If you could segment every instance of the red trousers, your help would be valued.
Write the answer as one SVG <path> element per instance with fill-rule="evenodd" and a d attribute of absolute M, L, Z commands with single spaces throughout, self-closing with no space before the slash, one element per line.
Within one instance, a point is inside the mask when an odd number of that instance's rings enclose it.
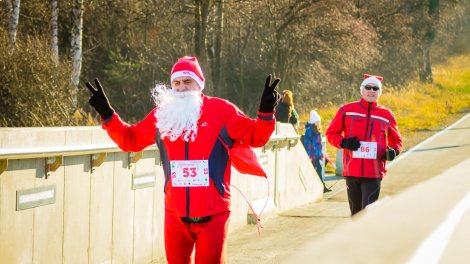
<path fill-rule="evenodd" d="M 230 211 L 226 211 L 212 216 L 208 222 L 202 223 L 185 223 L 178 217 L 165 213 L 164 233 L 166 257 L 169 264 L 190 264 L 192 252 L 195 244 L 195 263 L 200 264 L 204 263 L 211 264 L 226 264 L 225 256 L 226 250 L 226 240 L 228 231 Z"/>

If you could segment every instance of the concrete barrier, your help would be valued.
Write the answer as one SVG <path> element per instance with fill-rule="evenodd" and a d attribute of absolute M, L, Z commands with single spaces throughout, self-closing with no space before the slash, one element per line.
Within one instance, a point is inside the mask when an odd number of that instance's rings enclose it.
<path fill-rule="evenodd" d="M 78 154 L 55 155 L 63 162 L 55 171 L 50 171 L 53 165 L 46 162 L 48 153 L 41 153 L 25 158 L 9 158 L 3 153 L 0 158 L 0 263 L 149 263 L 164 255 L 163 224 L 164 210 L 164 177 L 158 150 L 153 147 L 143 151 L 141 159 L 134 163 L 127 153 L 117 150 L 108 150 L 106 156 L 96 155 L 103 151 L 83 150 Z M 237 187 L 254 206 L 258 213 L 268 196 L 272 197 L 262 218 L 268 218 L 278 213 L 305 204 L 322 200 L 322 185 L 301 143 L 287 150 L 291 143 L 279 149 L 279 144 L 265 150 L 257 149 L 268 174 L 269 186 L 264 178 L 239 174 L 233 167 L 231 184 Z M 49 150 L 55 147 L 75 147 L 112 143 L 105 131 L 98 127 L 59 127 L 55 128 L 0 128 L 0 149 L 7 150 L 44 147 Z M 235 188 L 231 188 L 232 199 L 230 232 L 247 224 L 250 218 L 248 204 Z M 296 135 L 291 125 L 277 124 L 275 136 Z M 105 159 L 102 165 L 96 166 L 100 157 Z"/>
<path fill-rule="evenodd" d="M 345 224 L 321 238 L 307 243 L 291 258 L 283 263 L 349 263 L 353 264 L 374 263 L 392 264 L 401 263 L 413 264 L 446 263 L 470 263 L 470 177 L 468 177 L 470 169 L 470 159 L 467 159 L 429 180 L 408 189 L 394 197 L 387 196 L 368 207 L 353 218 L 352 222 Z"/>

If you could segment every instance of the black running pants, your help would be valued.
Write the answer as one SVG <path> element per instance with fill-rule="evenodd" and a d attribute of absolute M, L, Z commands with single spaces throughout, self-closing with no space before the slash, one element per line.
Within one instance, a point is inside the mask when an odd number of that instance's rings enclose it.
<path fill-rule="evenodd" d="M 381 183 L 382 178 L 366 178 L 349 176 L 345 176 L 348 197 L 351 213 L 353 215 L 364 209 L 368 205 L 374 202 L 378 199 L 380 191 Z"/>

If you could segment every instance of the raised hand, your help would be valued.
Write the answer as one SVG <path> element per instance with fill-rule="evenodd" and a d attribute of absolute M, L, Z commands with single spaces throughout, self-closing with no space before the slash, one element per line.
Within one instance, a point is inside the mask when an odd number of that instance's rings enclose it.
<path fill-rule="evenodd" d="M 275 89 L 277 85 L 281 80 L 280 78 L 275 79 L 272 85 L 270 84 L 272 76 L 268 75 L 265 82 L 264 91 L 262 95 L 261 100 L 259 107 L 259 111 L 262 113 L 273 113 L 280 99 L 280 97 L 279 93 Z"/>
<path fill-rule="evenodd" d="M 100 114 L 101 118 L 106 119 L 113 116 L 114 112 L 114 110 L 111 106 L 108 99 L 105 94 L 101 85 L 97 77 L 94 81 L 96 86 L 97 86 L 97 90 L 88 82 L 86 83 L 86 87 L 91 91 L 93 95 L 90 97 L 89 102 L 92 107 Z"/>

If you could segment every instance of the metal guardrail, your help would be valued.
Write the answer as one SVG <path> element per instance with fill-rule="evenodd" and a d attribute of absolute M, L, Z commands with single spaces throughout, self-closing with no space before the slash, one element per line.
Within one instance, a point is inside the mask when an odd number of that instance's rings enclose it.
<path fill-rule="evenodd" d="M 300 139 L 300 135 L 273 135 L 275 136 L 271 136 L 271 137 L 267 144 L 263 147 L 262 146 L 262 150 L 264 153 L 267 149 L 271 149 L 272 151 L 279 150 L 287 146 L 288 151 L 292 147 L 293 147 L 298 144 L 298 143 Z"/>
<path fill-rule="evenodd" d="M 60 146 L 27 147 L 15 148 L 0 148 L 0 159 L 21 159 L 36 158 L 56 156 L 60 155 L 63 156 L 73 156 L 93 154 L 107 152 L 118 152 L 122 151 L 116 144 L 112 143 L 105 144 L 92 144 L 82 145 Z M 151 145 L 144 150 L 156 150 L 159 148 L 155 145 Z"/>
<path fill-rule="evenodd" d="M 50 172 L 54 172 L 62 165 L 64 156 L 68 156 L 91 155 L 91 167 L 93 172 L 95 167 L 99 167 L 106 159 L 107 153 L 118 152 L 123 151 L 114 143 L 108 143 L 104 144 L 92 144 L 82 145 L 60 146 L 25 147 L 15 148 L 0 148 L 0 175 L 8 168 L 8 159 L 15 159 L 45 158 L 45 174 L 46 179 L 50 176 Z M 131 163 L 136 163 L 142 156 L 142 151 L 138 152 L 129 152 L 128 155 L 129 167 Z M 159 148 L 155 145 L 152 145 L 143 150 L 156 150 Z"/>
<path fill-rule="evenodd" d="M 62 164 L 64 156 L 91 155 L 92 168 L 100 166 L 106 159 L 106 153 L 117 152 L 123 151 L 114 143 L 108 143 L 104 144 L 92 144 L 82 145 L 60 146 L 25 147 L 15 148 L 0 148 L 0 175 L 8 168 L 8 159 L 15 159 L 45 158 L 46 166 L 46 177 L 49 175 L 48 172 L 57 170 Z M 300 135 L 273 135 L 269 140 L 267 144 L 261 149 L 264 153 L 268 148 L 273 151 L 278 150 L 287 146 L 288 150 L 296 145 L 300 139 Z M 129 163 L 136 163 L 142 156 L 142 150 L 139 152 L 129 152 Z M 152 145 L 143 150 L 146 151 L 158 150 L 157 145 Z"/>
<path fill-rule="evenodd" d="M 81 145 L 59 146 L 26 147 L 14 148 L 0 148 L 0 160 L 5 159 L 21 159 L 36 158 L 58 156 L 58 155 L 65 156 L 71 156 L 86 155 L 107 152 L 118 152 L 123 151 L 114 143 L 108 143 L 104 144 L 93 144 Z M 279 149 L 287 146 L 288 148 L 293 147 L 297 144 L 300 139 L 300 135 L 273 135 L 269 140 L 267 144 L 262 148 L 269 149 L 271 148 L 275 149 Z M 158 150 L 157 145 L 152 145 L 143 150 Z"/>

